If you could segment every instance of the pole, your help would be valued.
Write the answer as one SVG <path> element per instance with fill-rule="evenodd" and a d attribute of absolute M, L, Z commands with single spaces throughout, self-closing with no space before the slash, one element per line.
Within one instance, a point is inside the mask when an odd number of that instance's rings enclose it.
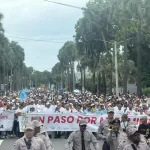
<path fill-rule="evenodd" d="M 10 92 L 12 92 L 12 85 L 13 79 L 12 81 L 13 74 L 12 73 L 12 69 L 11 67 L 11 71 L 10 84 Z"/>
<path fill-rule="evenodd" d="M 81 69 L 82 73 L 82 93 L 86 92 L 85 91 L 84 84 L 84 71 L 85 70 Z"/>
<path fill-rule="evenodd" d="M 126 27 L 124 30 L 124 69 L 123 82 L 123 94 L 126 95 L 127 94 L 127 90 L 128 76 L 128 69 L 127 65 L 128 61 L 127 63 L 128 59 L 127 61 L 128 57 L 128 53 L 127 44 L 127 40 L 126 36 L 127 38 L 126 33 Z"/>
<path fill-rule="evenodd" d="M 119 97 L 118 84 L 118 68 L 117 55 L 117 45 L 116 40 L 114 44 L 115 50 L 115 70 L 116 84 L 116 96 Z"/>
<path fill-rule="evenodd" d="M 73 92 L 75 89 L 75 72 L 74 68 L 75 70 L 74 65 L 74 61 L 72 61 L 72 65 L 73 73 L 72 75 L 73 79 Z"/>
<path fill-rule="evenodd" d="M 138 26 L 138 35 L 136 36 L 138 36 L 137 40 L 138 40 L 137 44 L 138 42 L 137 46 L 138 44 L 137 51 L 137 56 L 138 54 L 137 59 L 137 93 L 138 97 L 141 97 L 142 95 L 142 91 L 141 86 L 142 88 L 141 83 L 141 60 L 142 62 L 141 57 L 141 22 L 139 19 Z"/>

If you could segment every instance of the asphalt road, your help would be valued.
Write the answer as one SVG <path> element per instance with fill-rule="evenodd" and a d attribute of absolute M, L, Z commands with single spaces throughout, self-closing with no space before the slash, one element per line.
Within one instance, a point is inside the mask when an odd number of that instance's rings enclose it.
<path fill-rule="evenodd" d="M 0 140 L 0 150 L 13 150 L 13 146 L 15 142 L 17 139 L 13 138 L 11 139 Z M 53 144 L 54 150 L 65 150 L 64 144 L 65 146 L 66 139 L 60 138 L 62 139 L 51 139 L 51 140 Z M 103 150 L 101 149 L 102 145 L 102 143 L 104 142 L 100 141 L 99 142 L 100 146 L 100 150 Z M 95 150 L 94 149 L 91 145 L 91 150 Z M 71 147 L 70 150 L 72 150 Z"/>

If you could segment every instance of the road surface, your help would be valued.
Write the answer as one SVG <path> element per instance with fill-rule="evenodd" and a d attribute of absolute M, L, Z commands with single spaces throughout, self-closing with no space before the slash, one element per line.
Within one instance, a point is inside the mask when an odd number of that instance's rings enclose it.
<path fill-rule="evenodd" d="M 0 150 L 13 150 L 13 145 L 17 139 L 15 138 L 11 138 L 13 139 L 7 139 L 1 140 L 0 138 Z M 51 140 L 53 144 L 54 150 L 65 150 L 64 144 L 65 146 L 66 139 L 60 138 L 62 139 L 51 139 Z M 99 142 L 100 146 L 100 150 L 103 150 L 101 149 L 102 145 L 102 143 L 104 142 L 100 141 Z M 92 149 L 93 150 L 94 150 L 92 146 L 91 145 Z M 72 150 L 71 147 L 70 150 Z"/>

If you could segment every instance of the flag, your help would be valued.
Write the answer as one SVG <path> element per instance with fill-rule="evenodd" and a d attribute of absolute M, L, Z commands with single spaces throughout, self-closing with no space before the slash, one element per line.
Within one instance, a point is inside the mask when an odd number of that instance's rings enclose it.
<path fill-rule="evenodd" d="M 23 101 L 27 99 L 27 95 L 25 91 L 26 90 L 22 90 L 19 95 L 20 100 L 24 100 Z"/>

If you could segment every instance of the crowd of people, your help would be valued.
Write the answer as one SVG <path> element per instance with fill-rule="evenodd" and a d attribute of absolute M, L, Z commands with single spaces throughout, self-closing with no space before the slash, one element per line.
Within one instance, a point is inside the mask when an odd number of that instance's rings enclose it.
<path fill-rule="evenodd" d="M 142 98 L 138 98 L 135 94 L 120 95 L 119 98 L 114 95 L 110 96 L 98 95 L 92 95 L 91 93 L 79 94 L 66 93 L 50 92 L 41 92 L 37 91 L 35 92 L 30 92 L 27 99 L 23 101 L 21 100 L 17 97 L 17 93 L 11 93 L 7 95 L 9 96 L 1 96 L 0 99 L 0 111 L 5 110 L 11 110 L 16 112 L 14 113 L 41 113 L 68 112 L 75 113 L 94 114 L 98 114 L 100 115 L 107 114 L 107 108 L 110 107 L 114 107 L 114 113 L 116 114 L 141 115 L 149 115 L 150 111 L 150 98 L 148 97 L 143 96 Z"/>
<path fill-rule="evenodd" d="M 46 114 L 55 113 L 71 113 L 90 114 L 103 115 L 108 114 L 108 118 L 101 123 L 97 133 L 98 134 L 94 133 L 95 137 L 98 139 L 104 140 L 103 150 L 116 150 L 120 144 L 124 145 L 128 140 L 128 142 L 132 140 L 127 138 L 128 137 L 133 136 L 134 133 L 139 133 L 144 137 L 145 143 L 149 143 L 150 133 L 150 124 L 147 123 L 147 118 L 150 114 L 150 97 L 143 96 L 140 98 L 137 97 L 136 94 L 128 94 L 124 95 L 120 93 L 118 98 L 115 94 L 110 95 L 104 95 L 100 94 L 94 95 L 89 92 L 83 94 L 79 93 L 64 93 L 52 91 L 32 91 L 27 94 L 27 98 L 24 100 L 20 100 L 18 97 L 19 93 L 13 92 L 15 93 L 9 93 L 5 96 L 0 96 L 0 112 L 7 110 L 15 113 L 14 125 L 12 131 L 6 131 L 0 132 L 0 138 L 4 138 L 17 136 L 22 137 L 24 134 L 19 132 L 18 117 L 24 113 L 48 113 Z M 128 115 L 143 115 L 141 120 L 142 124 L 135 128 L 132 127 L 136 125 L 134 122 L 128 120 Z M 70 132 L 54 132 L 54 137 L 59 138 L 64 135 L 69 140 L 71 137 Z M 121 120 L 114 120 L 114 115 L 118 114 L 122 116 Z M 119 134 L 115 134 L 119 132 L 122 132 Z M 115 136 L 112 134 L 114 131 Z M 51 134 L 48 136 L 51 137 Z M 129 149 L 124 149 L 127 150 Z"/>

